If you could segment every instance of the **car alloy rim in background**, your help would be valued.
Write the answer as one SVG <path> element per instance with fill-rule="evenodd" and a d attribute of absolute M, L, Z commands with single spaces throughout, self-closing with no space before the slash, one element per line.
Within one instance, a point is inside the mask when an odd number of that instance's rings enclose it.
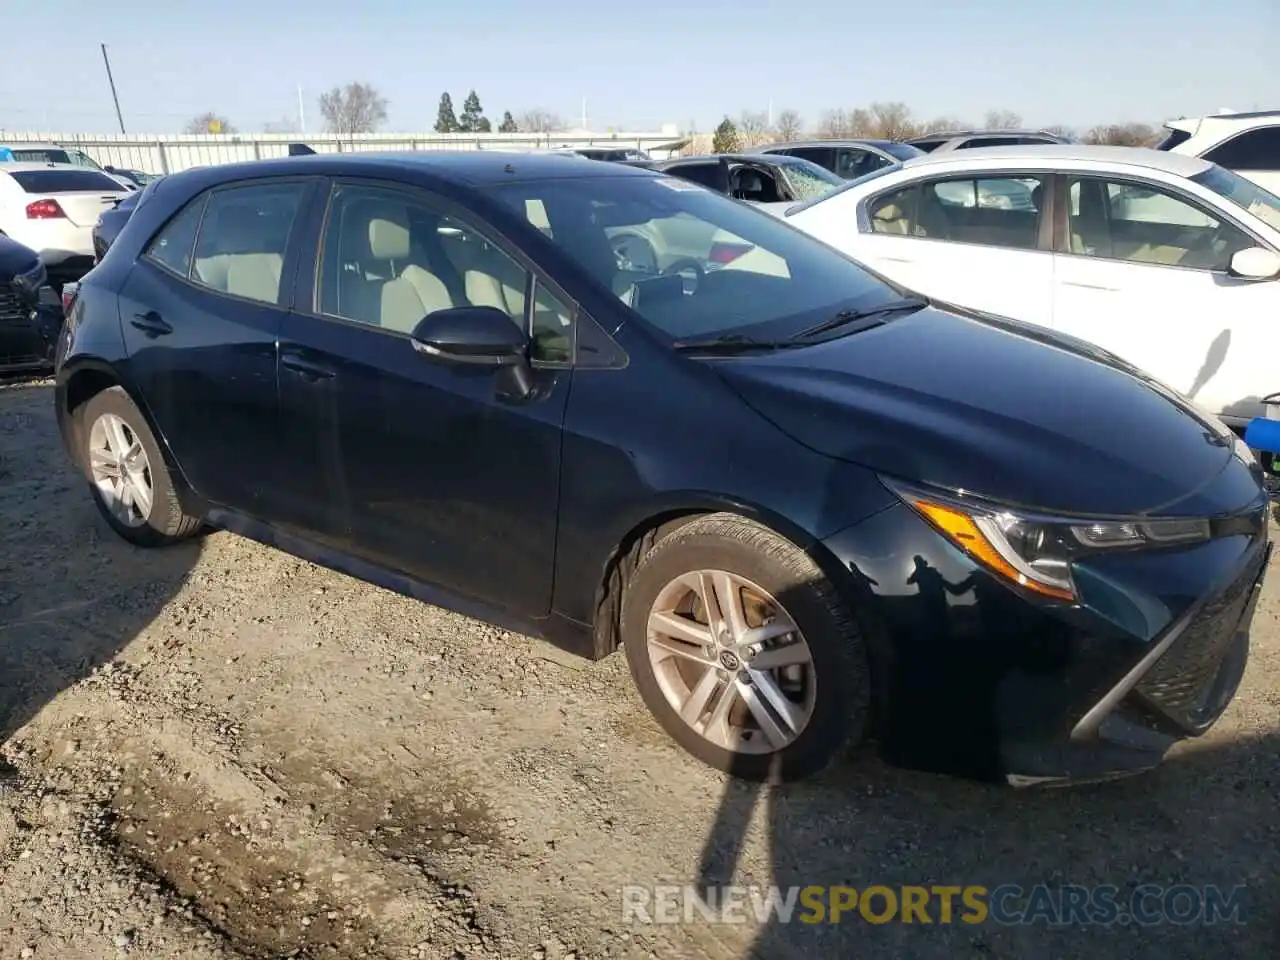
<path fill-rule="evenodd" d="M 103 413 L 92 425 L 89 438 L 89 459 L 93 482 L 113 516 L 129 527 L 140 527 L 148 521 L 153 503 L 153 488 L 149 459 L 139 438 L 123 419 L 113 413 Z"/>
<path fill-rule="evenodd" d="M 783 749 L 796 739 L 812 717 L 816 696 L 816 679 L 810 648 L 790 615 L 770 593 L 745 578 L 720 570 L 691 571 L 668 583 L 654 600 L 647 622 L 647 649 L 657 682 L 672 709 L 696 732 L 719 747 L 738 753 L 767 754 Z"/>

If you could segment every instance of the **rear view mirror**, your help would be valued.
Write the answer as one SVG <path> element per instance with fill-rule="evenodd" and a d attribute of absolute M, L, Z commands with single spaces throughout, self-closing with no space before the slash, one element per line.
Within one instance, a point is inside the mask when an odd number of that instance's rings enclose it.
<path fill-rule="evenodd" d="M 499 367 L 520 364 L 525 360 L 529 344 L 527 335 L 507 314 L 493 307 L 472 307 L 468 306 L 435 311 L 419 322 L 412 335 L 414 349 L 425 355 L 442 361 L 480 366 Z"/>
<path fill-rule="evenodd" d="M 1243 279 L 1254 280 L 1270 280 L 1280 276 L 1280 254 L 1261 247 L 1253 247 L 1237 251 L 1232 257 L 1228 269 L 1230 275 Z"/>

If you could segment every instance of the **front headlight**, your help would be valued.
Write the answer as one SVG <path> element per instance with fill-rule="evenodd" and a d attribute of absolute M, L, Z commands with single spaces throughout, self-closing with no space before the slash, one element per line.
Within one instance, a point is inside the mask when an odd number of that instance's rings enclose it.
<path fill-rule="evenodd" d="M 1043 596 L 1073 603 L 1077 598 L 1071 567 L 1076 560 L 1101 552 L 1197 542 L 1210 537 L 1209 520 L 1193 518 L 1109 519 L 1062 518 L 1013 509 L 961 494 L 949 494 L 888 480 L 886 484 L 953 544 L 1005 580 Z"/>

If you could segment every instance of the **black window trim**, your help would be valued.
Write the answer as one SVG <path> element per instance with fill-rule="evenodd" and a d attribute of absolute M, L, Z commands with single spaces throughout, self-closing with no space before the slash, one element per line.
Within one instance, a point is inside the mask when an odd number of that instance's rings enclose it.
<path fill-rule="evenodd" d="M 923 175 L 902 180 L 895 186 L 886 188 L 868 196 L 859 203 L 857 214 L 858 233 L 905 240 L 923 240 L 974 248 L 1009 251 L 1019 253 L 1038 253 L 1052 255 L 1055 251 L 1056 195 L 1055 182 L 1056 172 L 1051 170 L 1010 167 L 937 175 Z M 911 213 L 914 222 L 919 202 L 919 189 L 928 184 L 956 181 L 972 181 L 1035 178 L 1044 180 L 1042 195 L 1044 208 L 1040 213 L 1035 246 L 1030 248 L 923 237 L 875 232 L 872 227 L 869 209 L 874 202 L 890 194 L 911 188 L 916 190 Z"/>
<path fill-rule="evenodd" d="M 300 257 L 304 219 L 317 185 L 322 178 L 311 176 L 303 177 L 293 174 L 284 176 L 270 176 L 220 183 L 207 188 L 181 206 L 156 229 L 147 240 L 138 259 L 145 260 L 194 289 L 219 298 L 286 312 L 291 311 L 294 294 L 294 279 Z M 195 264 L 194 251 L 199 241 L 210 200 L 214 194 L 252 187 L 273 186 L 283 184 L 299 184 L 303 189 L 289 231 L 282 259 L 282 269 L 277 301 L 273 303 L 216 289 L 192 277 Z M 160 234 L 196 201 L 201 203 L 200 215 L 188 254 L 189 265 L 187 275 L 180 274 L 150 254 L 151 248 Z"/>
<path fill-rule="evenodd" d="M 1055 253 L 1080 259 L 1130 264 L 1135 266 L 1156 267 L 1224 276 L 1229 274 L 1228 267 L 1217 269 L 1170 264 L 1146 263 L 1115 257 L 1104 257 L 1075 253 L 1070 250 L 1070 209 L 1069 194 L 1071 182 L 1080 179 L 1100 180 L 1105 183 L 1115 183 L 1147 187 L 1170 195 L 1211 218 L 1227 222 L 1253 241 L 1253 245 L 1272 250 L 1272 245 L 1258 237 L 1256 233 L 1234 216 L 1232 212 L 1224 209 L 1208 208 L 1205 202 L 1181 188 L 1160 180 L 1136 174 L 1087 171 L 1060 170 L 1061 186 L 1060 190 L 1061 208 L 1059 215 L 1060 228 L 1055 225 Z"/>
<path fill-rule="evenodd" d="M 321 269 L 334 199 L 340 186 L 355 186 L 416 195 L 422 198 L 419 202 L 475 231 L 509 257 L 526 273 L 524 330 L 532 343 L 533 296 L 539 286 L 545 286 L 569 311 L 572 319 L 569 361 L 552 361 L 530 358 L 530 365 L 536 369 L 571 369 L 582 366 L 578 351 L 579 324 L 587 314 L 577 298 L 571 296 L 541 269 L 492 223 L 461 204 L 431 189 L 399 180 L 365 176 L 336 176 L 326 178 L 326 194 L 317 230 L 313 273 L 309 293 L 303 290 L 294 307 L 293 313 L 331 323 L 336 323 L 407 340 L 413 339 L 408 332 L 388 329 L 362 321 L 326 313 L 321 310 Z"/>
<path fill-rule="evenodd" d="M 1221 163 L 1210 156 L 1238 140 L 1251 134 L 1272 129 L 1278 130 L 1277 136 L 1280 136 L 1280 126 L 1273 124 L 1260 124 L 1234 133 L 1230 136 L 1201 151 L 1200 158 L 1219 165 L 1229 170 L 1246 170 L 1250 172 L 1269 172 L 1275 170 L 1280 171 L 1280 163 L 1273 167 L 1232 167 Z"/>

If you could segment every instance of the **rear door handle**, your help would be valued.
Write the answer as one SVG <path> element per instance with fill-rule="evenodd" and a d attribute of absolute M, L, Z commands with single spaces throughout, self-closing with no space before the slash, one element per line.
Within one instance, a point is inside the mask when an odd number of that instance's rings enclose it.
<path fill-rule="evenodd" d="M 1063 281 L 1063 285 L 1079 288 L 1108 292 L 1115 292 L 1116 288 L 1114 288 L 1103 285 L 1069 281 Z"/>
<path fill-rule="evenodd" d="M 297 353 L 284 353 L 281 358 L 281 366 L 291 370 L 311 382 L 332 378 L 336 375 L 336 371 L 329 367 L 310 360 Z"/>
<path fill-rule="evenodd" d="M 173 328 L 156 311 L 148 311 L 144 313 L 134 314 L 130 321 L 131 325 L 142 331 L 149 337 L 155 337 L 169 334 L 173 332 Z"/>
<path fill-rule="evenodd" d="M 885 256 L 880 258 L 886 262 L 909 264 L 916 262 L 910 258 L 898 257 L 891 257 Z"/>

